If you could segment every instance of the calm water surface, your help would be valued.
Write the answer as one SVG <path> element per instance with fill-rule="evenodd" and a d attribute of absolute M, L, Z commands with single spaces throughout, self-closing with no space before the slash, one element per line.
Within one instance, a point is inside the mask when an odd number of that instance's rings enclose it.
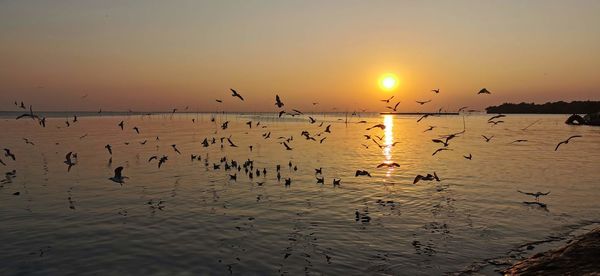
<path fill-rule="evenodd" d="M 344 124 L 341 117 L 316 115 L 317 123 L 311 125 L 306 117 L 277 119 L 272 115 L 217 115 L 215 124 L 210 121 L 211 115 L 180 114 L 172 117 L 165 115 L 141 116 L 82 117 L 68 128 L 60 118 L 49 119 L 46 129 L 29 120 L 0 119 L 0 147 L 10 149 L 16 156 L 16 162 L 2 155 L 1 173 L 17 170 L 15 178 L 8 176 L 0 185 L 0 274 L 124 274 L 205 275 L 342 274 L 437 275 L 461 271 L 492 259 L 510 259 L 510 253 L 525 243 L 539 241 L 596 223 L 600 220 L 599 186 L 600 128 L 564 125 L 565 116 L 511 115 L 503 119 L 505 123 L 492 126 L 486 122 L 490 115 L 464 116 L 465 133 L 450 141 L 450 150 L 431 155 L 440 145 L 430 141 L 434 138 L 463 130 L 463 116 L 433 117 L 417 123 L 414 116 L 363 115 Z M 237 173 L 237 181 L 230 181 L 222 157 L 241 163 L 250 158 L 262 174 L 251 179 L 242 170 Z M 540 200 L 548 205 L 546 209 L 522 203 L 533 199 L 516 191 L 552 191 Z M 442 181 L 412 183 L 415 175 L 435 172 Z M 125 183 L 121 185 L 108 180 L 117 166 L 124 166 Z M 68 172 L 64 154 L 71 151 L 78 153 L 77 164 Z M 168 155 L 168 161 L 158 170 L 156 161 L 146 161 L 152 155 Z M 554 151 L 557 142 L 577 134 L 582 136 Z M 280 136 L 293 137 L 289 152 L 278 141 Z M 324 184 L 316 184 L 315 168 L 323 167 Z M 375 168 L 381 162 L 398 162 L 399 168 Z M 373 177 L 354 177 L 356 169 L 368 170 Z M 229 137 L 239 147 L 230 147 L 226 139 L 221 149 L 220 137 Z M 370 125 L 385 123 L 386 129 L 364 130 Z M 216 142 L 205 149 L 200 142 L 214 137 Z M 106 143 L 113 146 L 112 165 L 105 147 Z M 307 140 L 300 135 L 306 129 L 317 141 Z M 371 134 L 384 148 L 365 138 L 363 134 Z M 275 168 L 280 164 L 282 181 L 277 181 Z M 475 269 L 484 274 L 494 273 L 493 268 Z M 342 178 L 339 188 L 332 185 L 333 178 Z M 199 154 L 202 161 L 191 161 L 190 154 Z M 292 184 L 286 188 L 282 178 L 292 178 Z M 330 123 L 332 132 L 318 135 Z M 126 121 L 124 132 L 116 125 L 122 120 Z M 228 130 L 218 127 L 225 121 L 230 121 Z M 487 144 L 480 135 L 495 137 Z M 429 125 L 437 126 L 433 131 L 423 132 Z M 271 132 L 270 139 L 262 139 L 266 132 Z M 22 138 L 27 138 L 36 145 L 26 144 Z M 250 120 L 254 123 L 251 129 L 244 123 Z M 522 143 L 510 143 L 517 139 L 527 139 Z M 176 144 L 180 155 L 173 150 L 171 144 Z M 140 135 L 131 129 L 138 125 Z M 462 158 L 470 153 L 473 160 Z M 221 169 L 212 169 L 220 162 Z M 362 218 L 356 220 L 356 210 Z"/>

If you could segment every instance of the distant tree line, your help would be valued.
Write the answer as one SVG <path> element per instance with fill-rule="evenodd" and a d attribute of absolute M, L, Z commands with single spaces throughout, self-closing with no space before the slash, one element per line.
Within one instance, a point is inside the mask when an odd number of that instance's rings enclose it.
<path fill-rule="evenodd" d="M 526 103 L 523 102 L 518 104 L 510 103 L 504 103 L 498 106 L 491 106 L 486 108 L 487 113 L 509 113 L 532 114 L 584 114 L 600 112 L 600 101 L 573 101 L 569 103 L 562 101 L 556 102 L 548 102 L 544 104 Z"/>

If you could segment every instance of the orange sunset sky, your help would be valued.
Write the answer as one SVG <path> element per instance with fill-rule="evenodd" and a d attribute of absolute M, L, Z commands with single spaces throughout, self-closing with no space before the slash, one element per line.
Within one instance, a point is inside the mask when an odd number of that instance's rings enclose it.
<path fill-rule="evenodd" d="M 108 1 L 0 1 L 0 110 L 14 110 L 13 101 L 25 101 L 38 110 L 115 110 L 158 111 L 189 106 L 191 110 L 214 111 L 217 105 L 214 99 L 224 99 L 223 109 L 230 111 L 275 111 L 274 95 L 279 94 L 287 107 L 310 111 L 355 110 L 384 111 L 380 100 L 393 95 L 402 102 L 398 111 L 437 111 L 440 107 L 451 111 L 466 105 L 476 109 L 508 102 L 541 102 L 563 100 L 599 100 L 600 93 L 600 1 L 249 1 Z M 379 77 L 387 73 L 398 75 L 399 85 L 392 91 L 383 91 L 378 84 Z M 237 89 L 246 99 L 244 103 L 230 97 L 229 88 Z M 483 86 L 491 91 L 492 95 L 475 95 Z M 429 105 L 420 106 L 413 101 L 433 99 Z M 437 88 L 442 89 L 438 95 L 430 91 Z M 312 102 L 321 103 L 314 108 Z"/>

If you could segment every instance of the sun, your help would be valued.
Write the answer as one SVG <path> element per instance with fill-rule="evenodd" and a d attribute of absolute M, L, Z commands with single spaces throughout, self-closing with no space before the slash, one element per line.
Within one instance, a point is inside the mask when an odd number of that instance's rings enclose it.
<path fill-rule="evenodd" d="M 387 91 L 391 91 L 395 89 L 398 85 L 398 80 L 397 76 L 391 73 L 389 73 L 381 76 L 379 80 L 379 84 L 380 88 Z"/>

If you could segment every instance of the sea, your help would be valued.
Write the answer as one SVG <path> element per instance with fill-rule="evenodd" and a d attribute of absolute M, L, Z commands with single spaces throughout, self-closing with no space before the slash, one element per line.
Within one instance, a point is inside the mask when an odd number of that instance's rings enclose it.
<path fill-rule="evenodd" d="M 440 116 L 399 115 L 320 113 L 278 116 L 274 113 L 176 113 L 172 114 L 80 113 L 75 123 L 72 112 L 49 113 L 45 128 L 31 118 L 14 119 L 18 113 L 0 113 L 0 148 L 10 150 L 0 152 L 0 213 L 0 275 L 495 275 L 520 259 L 565 243 L 577 234 L 600 225 L 600 127 L 565 125 L 566 115 L 511 115 L 493 119 L 487 114 L 467 114 Z M 122 167 L 122 181 L 112 181 L 117 167 Z M 574 135 L 579 135 L 556 149 L 558 143 Z M 536 198 L 528 193 L 549 193 Z M 159 169 L 158 162 L 163 156 L 167 158 Z M 426 179 L 413 183 L 418 174 Z M 355 176 L 358 169 L 369 174 Z M 70 152 L 72 167 L 65 159 Z M 447 141 L 447 146 L 431 140 Z M 395 163 L 399 166 L 378 166 Z"/>

